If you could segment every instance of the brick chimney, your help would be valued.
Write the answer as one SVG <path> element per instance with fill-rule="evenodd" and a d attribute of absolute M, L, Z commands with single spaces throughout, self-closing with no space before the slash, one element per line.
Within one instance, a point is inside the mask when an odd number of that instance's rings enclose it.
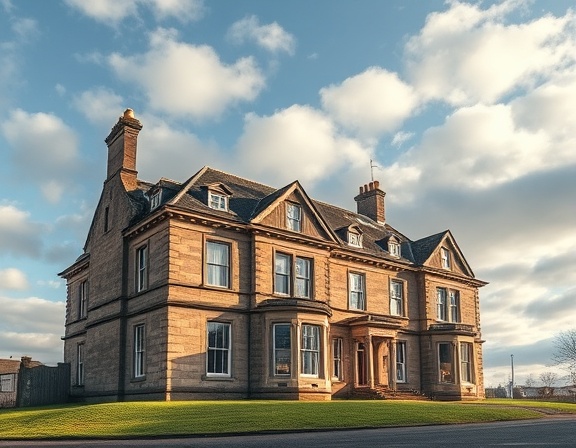
<path fill-rule="evenodd" d="M 127 191 L 131 191 L 137 188 L 136 154 L 137 150 L 137 138 L 139 133 L 142 128 L 140 121 L 134 118 L 134 114 L 132 109 L 126 109 L 124 113 L 113 128 L 105 141 L 108 147 L 107 181 L 118 172 Z"/>
<path fill-rule="evenodd" d="M 379 181 L 374 181 L 359 187 L 359 194 L 354 199 L 357 203 L 357 213 L 367 216 L 373 220 L 383 224 L 385 223 L 385 202 L 384 200 L 386 193 L 379 188 Z"/>
<path fill-rule="evenodd" d="M 28 356 L 22 356 L 21 359 L 21 363 L 24 367 L 29 368 L 32 360 L 32 358 Z"/>

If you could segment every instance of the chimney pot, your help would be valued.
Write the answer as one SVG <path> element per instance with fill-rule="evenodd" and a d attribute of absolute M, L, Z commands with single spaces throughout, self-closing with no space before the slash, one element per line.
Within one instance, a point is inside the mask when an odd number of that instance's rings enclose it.
<path fill-rule="evenodd" d="M 374 183 L 374 188 L 377 189 L 379 188 L 379 181 L 375 180 Z"/>
<path fill-rule="evenodd" d="M 370 181 L 369 186 L 370 191 L 374 190 L 374 182 L 371 182 Z"/>
<path fill-rule="evenodd" d="M 134 119 L 134 111 L 130 108 L 128 108 L 124 111 L 123 118 Z"/>
<path fill-rule="evenodd" d="M 359 189 L 359 194 L 363 194 L 364 190 L 362 186 L 360 186 Z"/>

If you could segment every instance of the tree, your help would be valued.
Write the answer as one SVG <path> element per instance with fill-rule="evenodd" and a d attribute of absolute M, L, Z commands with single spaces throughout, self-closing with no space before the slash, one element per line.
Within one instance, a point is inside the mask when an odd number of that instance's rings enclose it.
<path fill-rule="evenodd" d="M 526 387 L 534 387 L 536 384 L 536 379 L 535 379 L 533 374 L 529 374 L 524 383 Z"/>
<path fill-rule="evenodd" d="M 544 372 L 539 375 L 540 380 L 545 387 L 552 388 L 558 379 L 558 375 L 556 373 L 552 372 Z"/>
<path fill-rule="evenodd" d="M 553 339 L 554 348 L 553 359 L 557 365 L 558 364 L 566 365 L 570 371 L 576 371 L 576 329 L 561 332 Z"/>

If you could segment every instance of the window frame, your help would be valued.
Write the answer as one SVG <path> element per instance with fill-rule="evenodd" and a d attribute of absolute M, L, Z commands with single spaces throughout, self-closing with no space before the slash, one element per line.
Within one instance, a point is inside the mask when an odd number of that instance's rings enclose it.
<path fill-rule="evenodd" d="M 232 245 L 228 242 L 217 240 L 205 240 L 205 261 L 204 265 L 206 270 L 205 275 L 205 284 L 209 286 L 214 287 L 229 289 L 231 288 L 231 259 Z M 210 261 L 210 247 L 217 246 L 223 246 L 227 248 L 226 264 L 219 264 Z M 211 282 L 211 267 L 217 268 L 215 275 L 218 279 L 220 276 L 221 270 L 223 270 L 225 275 L 225 284 L 219 284 L 217 281 Z"/>
<path fill-rule="evenodd" d="M 353 247 L 359 248 L 363 248 L 362 234 L 358 232 L 350 231 L 349 229 L 348 234 L 348 244 Z"/>
<path fill-rule="evenodd" d="M 311 377 L 318 378 L 320 373 L 321 336 L 321 328 L 319 325 L 309 324 L 302 324 L 300 327 L 301 338 L 300 339 L 300 348 L 301 358 L 300 375 L 304 377 Z"/>
<path fill-rule="evenodd" d="M 76 357 L 76 386 L 84 386 L 85 382 L 85 377 L 84 354 L 85 356 L 84 349 L 85 343 L 83 342 L 77 344 Z"/>
<path fill-rule="evenodd" d="M 157 208 L 160 205 L 161 201 L 161 195 L 162 191 L 160 190 L 156 190 L 152 195 L 150 199 L 150 206 L 151 210 L 153 210 Z"/>
<path fill-rule="evenodd" d="M 11 373 L 9 373 L 4 374 L 0 374 L 0 392 L 16 392 L 16 374 Z"/>
<path fill-rule="evenodd" d="M 460 350 L 460 374 L 461 382 L 473 384 L 475 380 L 474 376 L 473 361 L 473 344 L 469 342 L 460 342 L 459 346 Z"/>
<path fill-rule="evenodd" d="M 136 249 L 136 292 L 140 292 L 146 290 L 148 287 L 148 278 L 149 256 L 148 244 L 143 244 Z"/>
<path fill-rule="evenodd" d="M 405 316 L 404 303 L 404 282 L 400 280 L 396 279 L 391 279 L 390 282 L 390 315 L 399 316 Z M 399 286 L 399 296 L 395 295 L 396 291 L 395 285 Z M 393 302 L 397 311 L 398 312 L 394 312 Z"/>
<path fill-rule="evenodd" d="M 88 306 L 88 284 L 87 280 L 82 280 L 79 285 L 79 306 L 78 313 L 79 319 L 83 319 L 87 318 Z"/>
<path fill-rule="evenodd" d="M 300 233 L 302 232 L 302 209 L 301 205 L 294 203 L 290 202 L 286 202 L 286 228 L 289 230 Z M 291 210 L 298 210 L 298 216 L 292 216 Z"/>
<path fill-rule="evenodd" d="M 206 327 L 206 377 L 231 377 L 232 349 L 232 323 L 216 321 L 208 321 Z M 210 329 L 211 325 L 226 330 L 222 332 L 222 346 L 216 345 L 211 345 Z M 218 370 L 218 354 L 221 354 L 220 361 L 222 368 Z M 213 371 L 210 371 L 211 363 L 211 352 L 214 356 L 214 359 L 212 363 L 213 367 L 212 366 Z M 215 339 L 219 339 L 217 335 Z M 217 340 L 215 344 L 219 344 Z"/>
<path fill-rule="evenodd" d="M 439 383 L 448 384 L 455 384 L 454 371 L 454 355 L 453 344 L 450 342 L 439 342 L 437 345 L 438 374 L 438 379 Z M 445 359 L 443 360 L 443 355 L 441 347 L 445 347 L 448 349 L 443 353 L 449 355 L 449 362 Z M 449 364 L 448 369 L 443 369 L 442 364 Z"/>
<path fill-rule="evenodd" d="M 314 262 L 313 258 L 299 256 L 278 251 L 274 251 L 274 275 L 273 290 L 274 294 L 290 297 L 306 299 L 313 299 L 313 286 L 314 272 L 313 268 Z M 283 271 L 278 270 L 278 261 L 282 259 L 286 269 Z M 299 265 L 305 266 L 307 272 L 301 272 Z"/>
<path fill-rule="evenodd" d="M 343 379 L 343 343 L 343 338 L 337 337 L 332 339 L 332 378 L 342 382 Z"/>
<path fill-rule="evenodd" d="M 291 292 L 292 261 L 292 255 L 281 252 L 274 252 L 274 284 L 273 286 L 274 294 L 277 294 L 285 296 L 290 296 Z M 278 261 L 281 259 L 285 260 L 286 272 L 279 271 L 279 266 Z M 281 291 L 280 285 L 282 285 L 282 289 Z"/>
<path fill-rule="evenodd" d="M 355 310 L 366 311 L 366 277 L 364 273 L 354 272 L 348 272 L 348 305 L 350 310 Z M 360 289 L 352 289 L 356 282 L 351 279 L 358 278 L 360 285 Z M 353 298 L 355 294 L 357 299 L 353 303 Z M 361 306 L 353 306 L 354 303 L 363 305 Z"/>
<path fill-rule="evenodd" d="M 399 258 L 401 255 L 401 247 L 399 243 L 395 241 L 389 241 L 388 244 L 388 251 L 390 255 Z"/>
<path fill-rule="evenodd" d="M 209 208 L 216 210 L 223 211 L 228 211 L 229 209 L 228 202 L 229 204 L 228 195 L 214 191 L 208 190 L 208 204 Z"/>
<path fill-rule="evenodd" d="M 133 326 L 133 358 L 132 375 L 134 379 L 144 378 L 146 375 L 146 331 L 144 322 Z"/>
<path fill-rule="evenodd" d="M 406 348 L 407 346 L 406 341 L 396 341 L 396 383 L 408 383 L 407 374 L 407 352 Z"/>
<path fill-rule="evenodd" d="M 460 298 L 460 294 L 459 290 L 443 287 L 437 287 L 436 300 L 436 320 L 444 322 L 457 323 L 461 322 Z"/>
<path fill-rule="evenodd" d="M 294 261 L 293 277 L 294 285 L 293 289 L 294 291 L 294 297 L 300 298 L 311 299 L 312 297 L 312 281 L 313 271 L 312 267 L 313 263 L 313 260 L 305 257 L 295 256 Z M 299 261 L 304 263 L 307 270 L 306 277 L 299 271 Z M 304 293 L 300 293 L 302 288 L 306 289 Z"/>
<path fill-rule="evenodd" d="M 293 372 L 292 367 L 292 324 L 285 322 L 279 322 L 272 325 L 272 343 L 273 347 L 272 354 L 272 373 L 274 377 L 285 377 L 283 378 L 291 377 Z M 286 339 L 286 335 L 279 335 L 284 337 L 284 339 L 288 341 L 288 347 L 278 347 L 277 330 L 280 328 L 288 328 L 288 336 Z M 284 352 L 288 354 L 287 361 L 287 367 L 286 371 L 280 371 L 279 368 L 280 363 L 277 361 L 287 358 L 285 354 L 283 358 L 278 357 L 280 352 Z"/>

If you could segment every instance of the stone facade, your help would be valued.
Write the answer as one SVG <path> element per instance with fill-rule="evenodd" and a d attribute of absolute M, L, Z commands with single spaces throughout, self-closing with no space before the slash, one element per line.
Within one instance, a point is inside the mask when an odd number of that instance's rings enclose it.
<path fill-rule="evenodd" d="M 154 399 L 164 400 L 262 398 L 326 400 L 353 395 L 357 390 L 381 388 L 391 391 L 414 391 L 439 399 L 475 399 L 484 397 L 478 289 L 486 283 L 476 279 L 449 230 L 414 242 L 385 222 L 384 194 L 376 181 L 359 188 L 357 213 L 312 200 L 297 181 L 278 190 L 206 167 L 182 184 L 162 178 L 156 185 L 138 180 L 136 169 L 137 136 L 142 126 L 128 109 L 106 139 L 109 154 L 107 176 L 82 255 L 60 275 L 67 279 L 65 361 L 72 365 L 72 396 L 91 401 Z"/>

